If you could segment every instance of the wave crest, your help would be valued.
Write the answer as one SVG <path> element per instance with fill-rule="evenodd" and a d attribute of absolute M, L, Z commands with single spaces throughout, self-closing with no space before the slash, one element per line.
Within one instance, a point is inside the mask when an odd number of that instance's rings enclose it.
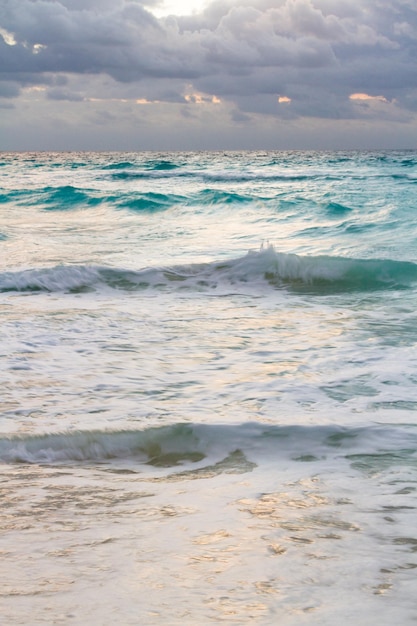
<path fill-rule="evenodd" d="M 410 288 L 417 280 L 417 265 L 410 262 L 371 259 L 367 260 L 326 256 L 310 257 L 278 252 L 271 246 L 256 252 L 250 252 L 243 257 L 220 262 L 179 265 L 166 268 L 152 268 L 140 270 L 128 270 L 120 268 L 85 266 L 60 266 L 49 268 L 0 273 L 0 291 L 35 292 L 80 292 L 108 288 L 127 291 L 146 289 L 204 291 L 214 292 L 228 290 L 268 286 L 287 289 L 291 291 L 319 294 Z"/>
<path fill-rule="evenodd" d="M 260 462 L 264 458 L 306 461 L 337 457 L 356 460 L 360 457 L 390 454 L 394 463 L 400 455 L 407 457 L 414 463 L 417 443 L 417 432 L 414 425 L 381 425 L 346 427 L 329 425 L 309 426 L 275 426 L 256 423 L 246 423 L 238 425 L 178 424 L 152 427 L 142 430 L 108 431 L 81 431 L 39 435 L 7 437 L 0 438 L 0 461 L 4 463 L 31 463 L 42 464 L 111 462 L 117 460 L 132 460 L 137 463 L 163 467 L 173 467 L 185 462 L 217 462 L 239 452 L 236 458 L 239 463 L 242 455 Z"/>

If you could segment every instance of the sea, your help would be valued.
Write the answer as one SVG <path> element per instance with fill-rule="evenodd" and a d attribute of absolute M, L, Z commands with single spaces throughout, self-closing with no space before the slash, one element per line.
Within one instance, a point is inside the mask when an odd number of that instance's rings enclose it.
<path fill-rule="evenodd" d="M 417 621 L 417 155 L 415 151 L 329 151 L 0 153 L 0 623 L 4 626 L 82 626 L 225 625 L 410 626 Z"/>

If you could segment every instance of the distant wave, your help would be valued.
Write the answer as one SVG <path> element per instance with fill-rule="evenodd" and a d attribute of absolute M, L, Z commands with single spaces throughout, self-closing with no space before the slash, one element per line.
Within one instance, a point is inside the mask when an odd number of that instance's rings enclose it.
<path fill-rule="evenodd" d="M 78 189 L 70 185 L 54 188 L 48 187 L 43 190 L 43 197 L 39 199 L 46 205 L 45 208 L 50 209 L 57 209 L 62 210 L 74 208 L 84 204 L 90 205 L 95 205 L 100 203 L 100 199 L 89 194 L 88 191 Z"/>
<path fill-rule="evenodd" d="M 339 215 L 353 211 L 352 210 L 352 208 L 348 206 L 335 202 L 329 202 L 325 207 L 326 211 L 331 215 Z"/>
<path fill-rule="evenodd" d="M 143 166 L 146 170 L 163 171 L 176 169 L 182 166 L 181 165 L 170 160 L 166 159 L 153 159 L 144 163 Z M 123 170 L 135 167 L 138 168 L 138 163 L 130 161 L 119 161 L 121 162 L 111 163 L 107 165 L 102 168 L 104 170 Z"/>
<path fill-rule="evenodd" d="M 288 208 L 300 211 L 323 210 L 328 214 L 336 217 L 353 211 L 353 207 L 331 200 L 317 203 L 300 193 L 296 198 L 277 189 L 272 195 L 262 194 L 263 186 L 256 186 L 249 190 L 245 187 L 241 189 L 216 188 L 216 175 L 205 177 L 204 185 L 195 186 L 193 192 L 175 193 L 164 193 L 165 185 L 158 185 L 158 191 L 143 191 L 140 184 L 127 186 L 111 191 L 107 189 L 76 187 L 72 185 L 50 186 L 33 189 L 0 190 L 0 204 L 14 203 L 20 206 L 31 206 L 40 211 L 66 212 L 104 205 L 111 209 L 144 212 L 164 211 L 176 206 L 205 208 L 210 207 L 261 203 L 266 204 L 275 212 Z"/>
<path fill-rule="evenodd" d="M 242 194 L 208 187 L 187 196 L 179 194 L 156 192 L 143 192 L 139 190 L 131 190 L 115 194 L 111 194 L 95 189 L 76 188 L 70 185 L 56 187 L 46 187 L 38 189 L 16 190 L 0 193 L 0 203 L 16 202 L 21 205 L 28 205 L 37 207 L 44 211 L 68 211 L 97 206 L 101 204 L 106 204 L 117 210 L 122 209 L 141 212 L 147 212 L 163 211 L 180 204 L 184 206 L 205 206 L 239 204 L 264 200 L 260 196 L 253 194 Z"/>
<path fill-rule="evenodd" d="M 151 160 L 146 163 L 146 167 L 151 170 L 164 171 L 176 169 L 182 166 L 179 164 L 167 159 L 154 159 L 156 160 Z"/>
<path fill-rule="evenodd" d="M 133 211 L 143 211 L 152 212 L 166 210 L 180 203 L 184 203 L 188 200 L 183 196 L 180 195 L 150 192 L 146 193 L 134 193 L 127 195 L 121 195 L 107 198 L 106 201 L 111 203 L 118 209 L 127 209 Z"/>
<path fill-rule="evenodd" d="M 187 463 L 203 465 L 229 460 L 228 470 L 234 464 L 241 466 L 243 458 L 253 463 L 247 467 L 247 471 L 265 459 L 289 459 L 302 462 L 312 462 L 327 458 L 343 458 L 356 465 L 367 464 L 371 470 L 378 462 L 383 466 L 408 463 L 415 465 L 417 448 L 417 427 L 410 425 L 375 425 L 356 427 L 345 427 L 330 425 L 306 426 L 283 426 L 248 423 L 238 425 L 180 424 L 175 424 L 138 430 L 108 431 L 96 430 L 37 435 L 4 437 L 0 438 L 0 461 L 4 463 L 26 463 L 47 464 L 108 462 L 129 459 L 141 465 L 147 464 L 159 467 L 174 467 Z"/>
<path fill-rule="evenodd" d="M 200 191 L 193 197 L 189 199 L 189 203 L 193 203 L 205 205 L 222 204 L 238 204 L 250 202 L 261 199 L 259 197 L 248 194 L 242 194 L 216 189 L 207 188 Z"/>
<path fill-rule="evenodd" d="M 34 206 L 42 210 L 53 211 L 66 211 L 79 208 L 83 206 L 95 206 L 104 201 L 104 197 L 92 190 L 77 188 L 71 185 L 63 185 L 65 186 L 52 187 L 48 186 L 40 189 L 23 189 L 15 190 L 5 193 L 0 193 L 0 203 L 15 202 L 21 205 L 25 205 Z"/>
<path fill-rule="evenodd" d="M 346 173 L 331 173 L 317 169 L 295 171 L 291 172 L 281 169 L 274 171 L 247 170 L 243 171 L 229 170 L 214 171 L 210 172 L 204 169 L 197 169 L 185 168 L 175 165 L 157 168 L 139 167 L 130 163 L 128 167 L 109 167 L 108 170 L 118 170 L 111 173 L 111 179 L 116 180 L 182 178 L 199 179 L 203 181 L 219 183 L 225 182 L 242 183 L 251 181 L 258 182 L 266 181 L 271 182 L 302 182 L 312 180 L 335 181 L 344 180 L 347 176 L 353 180 L 373 180 L 390 178 L 394 180 L 413 182 L 417 182 L 417 176 L 408 172 L 400 173 L 383 172 L 362 174 L 358 174 L 354 172 Z M 407 167 L 412 166 L 407 163 Z"/>
<path fill-rule="evenodd" d="M 132 193 L 128 195 L 121 194 L 112 198 L 107 198 L 107 201 L 111 201 L 117 209 L 128 209 L 134 211 L 147 211 L 151 212 L 165 210 L 177 205 L 190 206 L 203 206 L 224 205 L 248 203 L 259 200 L 258 196 L 247 195 L 208 188 L 200 191 L 187 197 L 179 194 L 167 194 L 150 192 L 144 193 Z"/>
<path fill-rule="evenodd" d="M 219 293 L 249 287 L 269 286 L 275 288 L 285 288 L 291 291 L 326 295 L 334 293 L 408 288 L 417 282 L 417 265 L 410 262 L 371 259 L 370 260 L 325 256 L 310 257 L 278 252 L 270 246 L 257 252 L 250 252 L 245 256 L 221 262 L 202 263 L 132 270 L 99 266 L 69 265 L 0 273 L 0 291 L 35 292 L 81 292 L 108 288 L 126 291 L 153 289 L 174 291 L 183 290 Z"/>
<path fill-rule="evenodd" d="M 135 163 L 128 161 L 121 161 L 119 162 L 113 163 L 103 166 L 102 170 L 122 170 L 130 168 L 135 166 Z"/>
<path fill-rule="evenodd" d="M 310 180 L 320 178 L 331 180 L 339 179 L 340 177 L 319 172 L 299 173 L 286 173 L 282 172 L 278 173 L 271 172 L 267 173 L 245 171 L 239 172 L 226 170 L 217 172 L 208 172 L 204 170 L 194 169 L 196 170 L 186 169 L 162 168 L 160 169 L 127 169 L 116 172 L 111 175 L 114 180 L 152 179 L 173 177 L 184 178 L 199 179 L 210 182 L 228 182 L 267 181 L 280 181 L 285 182 Z"/>

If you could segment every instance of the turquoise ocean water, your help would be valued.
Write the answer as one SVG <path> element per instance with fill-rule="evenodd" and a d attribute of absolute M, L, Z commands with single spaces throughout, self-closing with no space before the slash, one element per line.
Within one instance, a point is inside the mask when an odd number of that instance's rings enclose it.
<path fill-rule="evenodd" d="M 2 381 L 0 399 L 0 556 L 0 613 L 3 624 L 133 625 L 176 624 L 389 625 L 416 624 L 417 512 L 417 152 L 408 151 L 381 152 L 100 153 L 0 153 L 0 369 Z"/>

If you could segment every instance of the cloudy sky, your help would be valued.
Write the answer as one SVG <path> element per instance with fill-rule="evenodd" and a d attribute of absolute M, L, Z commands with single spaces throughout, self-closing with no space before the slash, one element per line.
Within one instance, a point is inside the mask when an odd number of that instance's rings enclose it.
<path fill-rule="evenodd" d="M 275 149 L 416 148 L 417 142 L 417 0 L 155 0 L 0 0 L 0 150 L 102 150 Z"/>

